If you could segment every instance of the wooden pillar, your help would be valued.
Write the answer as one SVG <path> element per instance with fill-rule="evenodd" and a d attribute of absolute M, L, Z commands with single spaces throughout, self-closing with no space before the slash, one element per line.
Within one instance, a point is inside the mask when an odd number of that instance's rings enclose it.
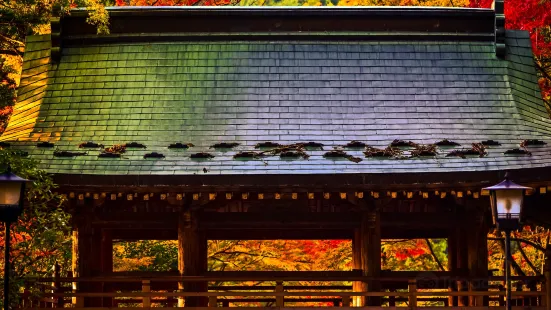
<path fill-rule="evenodd" d="M 74 277 L 86 278 L 101 275 L 101 255 L 100 251 L 101 245 L 101 236 L 98 230 L 93 229 L 91 223 L 93 217 L 92 210 L 92 206 L 88 201 L 81 200 L 77 207 L 80 212 L 73 217 L 72 250 L 72 271 Z M 73 286 L 79 292 L 101 292 L 101 284 L 95 283 L 74 283 Z M 95 307 L 101 306 L 101 298 L 75 298 L 73 301 L 79 305 Z"/>
<path fill-rule="evenodd" d="M 489 228 L 484 218 L 484 213 L 481 212 L 476 214 L 476 218 L 472 218 L 470 228 L 467 232 L 468 239 L 467 246 L 469 276 L 473 279 L 469 282 L 469 291 L 488 291 L 488 285 L 487 279 L 488 275 L 488 251 L 487 236 Z M 487 297 L 477 296 L 469 296 L 469 306 L 488 306 L 489 302 Z"/>
<path fill-rule="evenodd" d="M 468 239 L 466 235 L 467 229 L 465 223 L 461 222 L 459 226 L 456 230 L 456 249 L 457 269 L 456 279 L 458 280 L 456 283 L 458 292 L 464 292 L 468 291 L 468 283 L 467 279 L 468 275 L 468 253 L 467 249 L 468 245 Z M 468 299 L 465 295 L 457 298 L 457 302 L 459 307 L 468 306 Z"/>
<path fill-rule="evenodd" d="M 542 301 L 542 305 L 545 305 L 545 309 L 547 310 L 551 310 L 551 249 L 548 244 L 545 252 L 544 271 L 544 278 L 545 280 L 542 290 L 545 289 L 545 295 Z"/>
<path fill-rule="evenodd" d="M 354 237 L 352 241 L 352 256 L 353 254 L 352 260 L 353 270 L 362 270 L 361 259 L 361 229 L 354 229 Z M 361 281 L 353 281 L 353 292 L 361 292 L 363 287 Z M 361 296 L 354 296 L 352 302 L 353 306 L 356 307 L 360 306 L 363 302 Z"/>
<path fill-rule="evenodd" d="M 453 292 L 457 291 L 457 282 L 452 280 L 458 276 L 458 270 L 457 266 L 458 261 L 457 244 L 457 237 L 455 229 L 450 232 L 447 241 L 448 267 L 449 272 L 450 271 L 452 281 L 449 281 L 448 286 L 449 291 Z M 458 306 L 458 299 L 454 296 L 450 296 L 448 299 L 448 306 Z"/>
<path fill-rule="evenodd" d="M 202 276 L 207 269 L 207 241 L 205 233 L 198 229 L 197 218 L 191 211 L 181 212 L 179 219 L 178 232 L 178 265 L 181 276 Z M 179 288 L 187 292 L 204 292 L 208 291 L 207 282 L 188 282 L 179 284 Z M 185 307 L 204 307 L 208 306 L 208 297 L 185 297 Z M 179 299 L 179 306 L 182 306 L 183 300 Z"/>
<path fill-rule="evenodd" d="M 110 275 L 113 271 L 113 242 L 112 235 L 110 230 L 102 230 L 101 249 L 101 272 L 102 276 Z M 103 298 L 102 307 L 113 307 L 113 298 L 109 297 Z M 103 283 L 103 292 L 112 292 L 111 283 Z"/>
<path fill-rule="evenodd" d="M 370 211 L 363 214 L 360 233 L 361 235 L 361 240 L 360 244 L 361 248 L 361 263 L 363 275 L 374 278 L 380 277 L 381 269 L 381 241 L 380 218 L 379 212 L 375 211 Z M 362 291 L 371 292 L 380 291 L 381 287 L 380 282 L 371 280 L 370 281 L 362 282 Z M 370 297 L 364 299 L 362 306 L 366 305 L 371 306 L 381 306 L 381 297 Z"/>

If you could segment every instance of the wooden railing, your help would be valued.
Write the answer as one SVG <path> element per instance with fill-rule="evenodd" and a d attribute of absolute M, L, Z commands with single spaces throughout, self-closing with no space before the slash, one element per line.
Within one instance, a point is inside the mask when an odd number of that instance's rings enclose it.
<path fill-rule="evenodd" d="M 433 278 L 389 277 L 371 278 L 358 276 L 350 277 L 334 277 L 326 273 L 327 277 L 319 276 L 311 277 L 297 276 L 272 277 L 262 275 L 233 277 L 219 276 L 181 277 L 177 276 L 159 277 L 138 277 L 66 278 L 46 278 L 29 280 L 28 288 L 22 295 L 21 309 L 48 308 L 108 309 L 114 307 L 121 309 L 140 309 L 154 307 L 174 308 L 184 304 L 184 299 L 201 299 L 203 307 L 193 307 L 204 309 L 219 307 L 292 307 L 317 306 L 346 308 L 358 305 L 360 298 L 376 298 L 377 308 L 384 307 L 430 308 L 435 307 L 450 309 L 458 305 L 463 308 L 470 304 L 473 308 L 504 307 L 504 294 L 501 277 L 491 277 L 480 279 Z M 517 287 L 511 296 L 516 307 L 528 307 L 533 310 L 546 309 L 547 299 L 546 289 L 541 277 L 513 277 Z M 353 292 L 350 283 L 353 281 L 378 282 L 382 290 L 375 292 Z M 178 285 L 187 283 L 209 283 L 208 290 L 200 292 L 179 290 Z M 477 283 L 483 283 L 469 291 L 460 290 Z M 247 285 L 254 281 L 258 285 Z M 427 285 L 426 281 L 433 281 L 431 285 Z"/>

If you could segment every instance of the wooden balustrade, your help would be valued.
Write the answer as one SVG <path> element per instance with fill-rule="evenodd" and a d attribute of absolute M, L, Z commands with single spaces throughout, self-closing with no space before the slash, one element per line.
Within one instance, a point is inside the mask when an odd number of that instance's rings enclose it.
<path fill-rule="evenodd" d="M 265 280 L 276 285 L 248 286 L 241 284 L 235 286 L 226 284 L 210 285 L 207 292 L 189 292 L 178 290 L 171 291 L 154 289 L 154 283 L 175 283 L 174 287 L 183 282 L 198 282 L 235 283 L 253 281 L 252 277 L 245 277 L 232 281 L 227 277 L 198 276 L 184 277 L 113 277 L 91 278 L 52 278 L 36 279 L 32 281 L 35 290 L 39 286 L 40 298 L 31 298 L 28 288 L 22 295 L 24 301 L 21 308 L 27 309 L 46 308 L 62 309 L 70 304 L 75 309 L 91 309 L 84 306 L 83 298 L 93 298 L 112 301 L 111 305 L 93 309 L 106 309 L 123 305 L 120 309 L 149 308 L 165 304 L 167 310 L 177 305 L 177 298 L 190 297 L 202 297 L 208 299 L 208 307 L 190 307 L 196 310 L 223 307 L 265 304 L 264 307 L 289 307 L 296 309 L 301 304 L 323 303 L 322 306 L 350 308 L 352 298 L 357 296 L 382 298 L 383 305 L 403 307 L 405 309 L 423 308 L 428 309 L 434 308 L 435 303 L 440 304 L 439 309 L 461 309 L 457 307 L 448 307 L 448 297 L 486 297 L 490 302 L 491 308 L 499 309 L 506 293 L 495 285 L 484 291 L 451 291 L 438 288 L 421 288 L 416 279 L 378 278 L 369 281 L 392 282 L 403 282 L 408 289 L 389 289 L 367 292 L 351 292 L 352 286 L 339 284 L 343 282 L 358 281 L 357 277 L 329 281 L 324 279 L 296 278 Z M 523 280 L 531 290 L 514 291 L 512 295 L 516 306 L 528 307 L 532 310 L 545 310 L 548 303 L 547 285 L 533 285 L 534 281 L 543 284 L 541 277 L 514 277 L 513 280 Z M 83 292 L 73 289 L 73 283 L 86 283 L 88 282 L 100 282 L 114 289 L 107 292 Z M 141 289 L 128 291 L 116 289 L 116 283 L 131 283 L 140 284 Z M 285 285 L 285 282 L 296 282 L 315 282 L 311 285 Z M 497 277 L 478 279 L 485 281 L 499 281 L 504 279 Z M 331 282 L 340 285 L 319 285 L 319 282 Z M 488 307 L 468 307 L 472 309 L 488 309 Z M 461 279 L 465 281 L 474 281 L 477 279 Z M 360 277 L 364 282 L 366 277 Z M 382 307 L 368 307 L 373 309 Z"/>

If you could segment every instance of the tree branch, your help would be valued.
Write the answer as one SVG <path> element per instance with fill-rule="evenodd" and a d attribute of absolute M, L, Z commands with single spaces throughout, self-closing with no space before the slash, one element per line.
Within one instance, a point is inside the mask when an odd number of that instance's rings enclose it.
<path fill-rule="evenodd" d="M 520 252 L 524 259 L 530 267 L 535 274 L 537 275 L 541 275 L 537 269 L 533 264 L 529 258 L 527 256 L 525 252 L 520 244 L 520 241 L 517 241 L 517 243 L 519 247 Z"/>
<path fill-rule="evenodd" d="M 441 271 L 446 271 L 446 270 L 436 255 L 433 249 L 429 239 L 426 238 L 424 239 L 428 246 L 430 252 L 432 256 L 438 265 Z"/>
<path fill-rule="evenodd" d="M 499 242 L 500 248 L 504 254 L 505 258 L 505 260 L 510 259 L 511 264 L 516 273 L 521 276 L 527 276 L 517 263 L 512 256 L 512 254 L 510 258 L 507 257 L 505 249 L 505 245 L 504 238 L 501 238 L 496 240 L 500 241 Z"/>
<path fill-rule="evenodd" d="M 545 78 L 551 81 L 551 76 L 540 63 L 538 59 L 537 61 L 534 61 L 535 64 L 537 68 L 543 76 Z"/>
<path fill-rule="evenodd" d="M 540 245 L 528 240 L 520 238 L 512 238 L 509 240 L 514 241 L 515 241 L 527 244 L 531 246 L 540 251 L 545 251 L 545 248 L 544 248 Z M 504 241 L 504 238 L 495 237 L 491 237 L 487 239 L 490 240 Z"/>
<path fill-rule="evenodd" d="M 23 46 L 25 45 L 24 42 L 10 38 L 5 36 L 1 34 L 0 33 L 0 38 L 6 41 L 7 41 L 18 44 L 19 46 Z"/>
<path fill-rule="evenodd" d="M 0 48 L 0 55 L 8 55 L 17 56 L 21 56 L 19 51 L 15 50 L 16 49 L 10 50 L 1 50 Z"/>

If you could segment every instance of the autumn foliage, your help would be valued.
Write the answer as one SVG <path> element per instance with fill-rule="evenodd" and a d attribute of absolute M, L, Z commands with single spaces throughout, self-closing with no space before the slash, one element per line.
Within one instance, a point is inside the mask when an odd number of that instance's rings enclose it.
<path fill-rule="evenodd" d="M 506 29 L 516 29 L 525 30 L 530 33 L 535 60 L 535 64 L 538 70 L 540 76 L 538 81 L 549 112 L 551 113 L 551 14 L 551 0 L 505 0 Z M 470 0 L 469 6 L 479 8 L 490 8 L 494 0 Z"/>

